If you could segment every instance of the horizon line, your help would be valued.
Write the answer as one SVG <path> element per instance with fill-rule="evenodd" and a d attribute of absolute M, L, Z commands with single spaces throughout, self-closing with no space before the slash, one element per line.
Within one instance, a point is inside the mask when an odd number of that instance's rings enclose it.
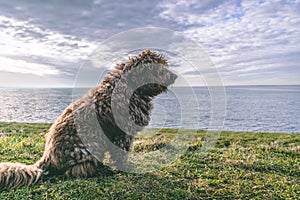
<path fill-rule="evenodd" d="M 26 86 L 0 86 L 1 89 L 71 89 L 73 88 L 84 89 L 97 87 L 97 85 L 93 86 L 85 86 L 81 87 L 65 86 Z M 182 86 L 171 86 L 174 87 L 178 87 L 176 88 L 185 87 L 239 87 L 243 86 L 247 87 L 252 86 L 260 87 L 267 86 L 300 86 L 300 84 L 251 84 L 253 85 L 247 84 L 234 84 L 232 85 L 214 85 L 210 86 L 202 85 Z"/>

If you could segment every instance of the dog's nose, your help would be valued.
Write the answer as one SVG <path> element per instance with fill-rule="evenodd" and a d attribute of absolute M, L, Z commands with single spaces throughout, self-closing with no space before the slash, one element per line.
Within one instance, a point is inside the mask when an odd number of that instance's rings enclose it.
<path fill-rule="evenodd" d="M 171 73 L 170 79 L 174 82 L 177 78 L 178 77 L 175 73 Z"/>

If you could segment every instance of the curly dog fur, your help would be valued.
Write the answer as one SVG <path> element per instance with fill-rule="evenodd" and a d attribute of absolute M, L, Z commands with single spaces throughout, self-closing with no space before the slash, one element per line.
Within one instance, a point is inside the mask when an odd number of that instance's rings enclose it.
<path fill-rule="evenodd" d="M 112 151 L 116 149 L 123 149 L 125 153 L 130 150 L 134 137 L 135 133 L 139 131 L 149 123 L 153 98 L 161 93 L 166 91 L 168 86 L 174 83 L 177 76 L 168 69 L 168 64 L 162 55 L 155 53 L 145 49 L 142 53 L 121 64 L 117 64 L 115 68 L 104 78 L 99 86 L 90 90 L 85 96 L 68 106 L 52 126 L 46 136 L 46 144 L 44 153 L 41 159 L 34 164 L 29 166 L 23 164 L 5 163 L 0 163 L 0 190 L 12 188 L 23 185 L 29 185 L 38 181 L 44 176 L 60 174 L 68 176 L 81 177 L 88 177 L 107 172 L 107 166 L 103 164 L 104 154 L 108 152 L 111 156 L 111 160 L 121 166 L 126 162 L 126 154 L 120 154 Z M 99 152 L 92 152 L 94 145 Z M 117 148 L 109 148 L 113 143 Z M 100 156 L 94 157 L 95 153 Z M 97 123 L 95 127 L 95 118 Z"/>

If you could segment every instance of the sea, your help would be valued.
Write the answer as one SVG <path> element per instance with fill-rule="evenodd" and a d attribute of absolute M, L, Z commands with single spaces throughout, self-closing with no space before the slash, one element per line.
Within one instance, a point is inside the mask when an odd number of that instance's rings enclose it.
<path fill-rule="evenodd" d="M 269 132 L 300 133 L 300 86 L 296 85 L 294 86 L 227 86 L 223 88 L 221 98 L 215 96 L 214 89 L 205 87 L 177 88 L 161 95 L 154 99 L 154 109 L 153 109 L 150 123 L 148 127 L 183 128 L 203 130 L 216 129 L 234 131 Z M 70 103 L 83 96 L 88 89 L 84 88 L 77 89 L 69 88 L 0 88 L 0 122 L 24 122 L 47 123 L 53 123 L 56 119 Z M 215 112 L 221 112 L 217 121 L 217 126 L 212 126 L 215 122 Z M 215 110 L 216 104 L 220 105 L 219 110 Z"/>

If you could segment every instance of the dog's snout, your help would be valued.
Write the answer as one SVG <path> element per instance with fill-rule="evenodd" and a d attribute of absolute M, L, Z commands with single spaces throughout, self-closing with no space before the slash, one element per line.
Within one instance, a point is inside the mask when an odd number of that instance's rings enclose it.
<path fill-rule="evenodd" d="M 177 79 L 178 76 L 174 73 L 171 73 L 170 78 L 173 82 Z"/>

